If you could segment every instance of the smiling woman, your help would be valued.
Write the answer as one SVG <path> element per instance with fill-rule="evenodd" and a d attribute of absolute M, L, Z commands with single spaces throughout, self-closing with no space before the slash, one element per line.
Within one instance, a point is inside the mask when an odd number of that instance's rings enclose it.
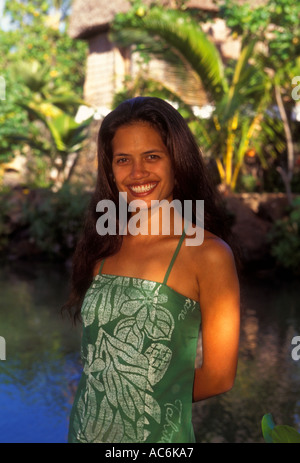
<path fill-rule="evenodd" d="M 129 202 L 137 198 L 143 198 L 149 208 L 151 205 L 151 200 L 155 199 L 160 201 L 164 199 L 171 200 L 174 187 L 174 174 L 171 160 L 167 149 L 163 142 L 159 132 L 148 123 L 140 122 L 120 127 L 116 132 L 112 142 L 113 154 L 113 163 L 112 163 L 114 178 L 117 187 L 120 192 L 127 192 Z"/>
<path fill-rule="evenodd" d="M 74 256 L 71 295 L 64 307 L 73 313 L 75 320 L 81 316 L 83 324 L 82 347 L 83 372 L 70 416 L 69 442 L 127 443 L 132 442 L 195 442 L 192 421 L 192 402 L 225 392 L 232 387 L 236 372 L 239 335 L 239 286 L 233 254 L 229 245 L 230 236 L 219 196 L 210 181 L 199 149 L 184 119 L 171 105 L 157 98 L 138 97 L 121 104 L 102 121 L 98 139 L 98 174 L 97 183 L 87 216 L 85 227 Z M 151 201 L 180 202 L 190 201 L 192 205 L 192 222 L 196 223 L 196 202 L 204 199 L 205 219 L 202 246 L 187 247 L 184 213 L 179 216 L 183 231 L 179 239 L 174 230 L 179 215 L 170 213 L 170 233 L 165 235 L 162 229 L 162 216 L 158 218 L 158 234 L 121 234 L 121 224 L 115 215 L 117 234 L 101 236 L 96 232 L 98 201 L 109 200 L 120 210 L 119 194 L 126 194 L 128 204 L 125 224 L 129 225 L 136 211 L 131 208 L 132 201 L 143 199 L 144 219 L 151 222 Z M 195 359 L 201 323 L 203 359 L 201 367 L 195 369 Z"/>

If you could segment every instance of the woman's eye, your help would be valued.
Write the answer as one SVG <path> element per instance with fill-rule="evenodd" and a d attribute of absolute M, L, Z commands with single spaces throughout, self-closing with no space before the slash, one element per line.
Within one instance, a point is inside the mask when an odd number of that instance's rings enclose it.
<path fill-rule="evenodd" d="M 127 158 L 118 158 L 116 161 L 117 164 L 121 164 L 127 161 Z"/>
<path fill-rule="evenodd" d="M 153 160 L 159 159 L 159 156 L 154 154 L 152 154 L 148 156 L 148 159 Z"/>

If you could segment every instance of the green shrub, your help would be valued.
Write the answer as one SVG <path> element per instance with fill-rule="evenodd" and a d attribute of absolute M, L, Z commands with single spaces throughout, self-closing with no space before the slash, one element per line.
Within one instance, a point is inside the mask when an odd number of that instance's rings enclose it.
<path fill-rule="evenodd" d="M 45 195 L 33 201 L 29 196 L 23 207 L 23 224 L 28 227 L 29 237 L 30 241 L 34 243 L 38 249 L 50 257 L 61 258 L 65 258 L 70 256 L 74 250 L 75 244 L 82 226 L 85 213 L 89 198 L 89 194 L 85 192 L 79 187 L 66 185 L 56 192 L 45 190 Z"/>
<path fill-rule="evenodd" d="M 292 203 L 285 217 L 275 222 L 268 236 L 268 239 L 271 245 L 271 253 L 272 255 L 280 266 L 297 274 L 300 274 L 300 199 L 298 196 Z"/>
<path fill-rule="evenodd" d="M 1 252 L 6 249 L 9 240 L 10 230 L 9 222 L 8 220 L 9 208 L 6 197 L 8 193 L 7 192 L 3 187 L 0 192 L 0 252 Z"/>
<path fill-rule="evenodd" d="M 249 192 L 253 192 L 257 191 L 259 184 L 257 177 L 254 176 L 250 174 L 245 174 L 241 176 L 240 181 L 240 190 L 242 191 Z"/>

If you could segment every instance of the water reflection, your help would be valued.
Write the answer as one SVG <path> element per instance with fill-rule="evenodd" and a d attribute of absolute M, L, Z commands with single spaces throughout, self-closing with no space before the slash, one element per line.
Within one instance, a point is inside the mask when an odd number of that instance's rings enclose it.
<path fill-rule="evenodd" d="M 66 296 L 66 270 L 50 264 L 18 264 L 2 267 L 0 274 L 0 335 L 6 339 L 6 360 L 0 362 L 0 442 L 66 442 L 69 413 L 81 370 L 79 357 L 80 347 L 80 327 L 74 329 L 68 320 L 61 320 L 59 309 Z M 250 281 L 242 281 L 242 308 L 243 312 L 238 373 L 234 388 L 225 394 L 193 405 L 195 434 L 199 442 L 262 442 L 260 423 L 264 413 L 272 413 L 277 423 L 300 427 L 300 363 L 291 359 L 291 341 L 294 335 L 300 335 L 300 308 L 299 283 Z"/>
<path fill-rule="evenodd" d="M 293 361 L 291 357 L 291 341 L 294 335 L 300 332 L 300 296 L 299 282 L 270 282 L 248 279 L 241 282 L 242 321 L 240 351 L 237 377 L 234 388 L 229 392 L 225 394 L 194 405 L 194 424 L 198 442 L 263 442 L 261 430 L 261 419 L 264 414 L 271 412 L 277 424 L 287 424 L 299 428 L 300 384 L 300 362 Z"/>
<path fill-rule="evenodd" d="M 60 317 L 59 308 L 66 294 L 65 272 L 55 266 L 45 265 L 32 266 L 21 264 L 14 268 L 10 267 L 2 268 L 0 276 L 0 335 L 6 339 L 6 360 L 0 363 L 0 442 L 66 442 L 68 417 L 80 369 L 78 344 L 80 343 L 79 330 L 74 330 L 68 322 Z"/>

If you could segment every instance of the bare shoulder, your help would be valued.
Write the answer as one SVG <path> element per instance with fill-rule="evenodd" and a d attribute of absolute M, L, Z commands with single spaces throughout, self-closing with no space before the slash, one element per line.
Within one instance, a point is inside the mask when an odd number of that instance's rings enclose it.
<path fill-rule="evenodd" d="M 210 232 L 205 231 L 204 235 L 204 239 L 202 245 L 198 247 L 198 251 L 202 258 L 207 260 L 207 263 L 211 262 L 212 263 L 217 262 L 215 263 L 220 263 L 227 260 L 234 261 L 233 253 L 229 245 L 223 240 L 219 237 Z"/>
<path fill-rule="evenodd" d="M 236 269 L 234 255 L 229 245 L 224 240 L 210 232 L 205 230 L 204 235 L 204 239 L 201 245 L 193 247 L 190 247 L 190 253 L 197 278 L 199 282 L 204 279 L 207 279 L 212 274 L 216 276 L 225 272 L 234 275 L 236 274 Z"/>
<path fill-rule="evenodd" d="M 239 311 L 240 286 L 233 252 L 230 247 L 225 241 L 209 232 L 205 232 L 203 243 L 194 249 L 191 253 L 193 265 L 193 271 L 196 278 L 200 305 L 203 318 L 214 314 L 218 314 L 222 313 L 222 317 L 229 316 L 234 316 L 238 317 Z"/>

